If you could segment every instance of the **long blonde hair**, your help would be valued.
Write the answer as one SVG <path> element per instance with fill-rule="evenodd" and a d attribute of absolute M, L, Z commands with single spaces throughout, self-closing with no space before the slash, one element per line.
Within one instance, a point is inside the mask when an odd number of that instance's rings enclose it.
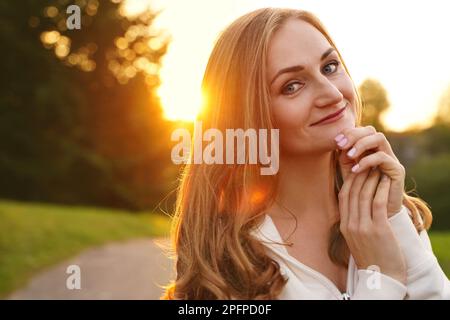
<path fill-rule="evenodd" d="M 277 188 L 277 176 L 261 176 L 259 165 L 249 164 L 240 165 L 224 164 L 191 164 L 185 166 L 179 187 L 175 213 L 171 232 L 173 255 L 176 259 L 176 279 L 166 286 L 162 299 L 276 299 L 287 280 L 281 275 L 278 263 L 269 257 L 262 243 L 250 234 L 262 222 L 266 209 L 273 203 Z M 202 83 L 202 89 L 206 98 L 205 106 L 199 116 L 204 130 L 211 128 L 222 130 L 229 128 L 258 128 L 273 129 L 274 123 L 270 106 L 270 96 L 266 79 L 266 66 L 268 46 L 271 36 L 289 18 L 297 18 L 309 23 L 321 32 L 333 47 L 337 49 L 321 22 L 312 13 L 292 9 L 264 8 L 245 14 L 228 26 L 219 36 L 209 59 Z M 432 214 L 424 201 L 404 194 L 404 203 L 411 212 L 413 220 L 418 230 L 430 227 Z M 339 222 L 332 227 L 328 254 L 335 263 L 346 265 L 345 252 L 346 244 L 339 230 Z M 335 151 L 331 164 L 334 168 L 336 197 L 343 182 L 336 162 L 339 154 Z M 357 123 L 361 121 L 361 102 L 358 95 Z"/>

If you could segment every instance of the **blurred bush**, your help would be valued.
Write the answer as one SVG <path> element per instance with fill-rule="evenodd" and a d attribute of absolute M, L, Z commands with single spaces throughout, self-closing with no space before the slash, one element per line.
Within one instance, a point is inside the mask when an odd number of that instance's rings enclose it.
<path fill-rule="evenodd" d="M 411 169 L 409 170 L 408 175 L 413 178 L 416 183 L 416 190 L 418 195 L 430 205 L 433 216 L 432 230 L 446 230 L 450 229 L 450 199 L 449 195 L 450 187 L 450 153 L 444 153 L 433 157 L 424 157 L 417 161 Z"/>
<path fill-rule="evenodd" d="M 438 124 L 426 130 L 417 132 L 391 133 L 387 134 L 388 139 L 401 163 L 405 166 L 407 174 L 406 179 L 406 190 L 412 195 L 418 196 L 428 203 L 431 209 L 434 218 L 432 226 L 432 230 L 450 230 L 450 197 L 447 195 L 450 190 L 450 125 L 446 124 Z"/>

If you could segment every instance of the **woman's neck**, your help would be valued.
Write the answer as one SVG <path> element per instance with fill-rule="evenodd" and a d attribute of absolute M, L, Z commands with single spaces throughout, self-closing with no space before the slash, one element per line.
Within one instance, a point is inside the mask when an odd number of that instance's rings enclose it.
<path fill-rule="evenodd" d="M 298 219 L 309 222 L 328 225 L 334 223 L 338 218 L 339 213 L 338 208 L 338 203 L 334 192 L 335 182 L 332 159 L 333 155 L 332 151 L 322 154 L 309 157 L 303 155 L 298 157 L 286 157 L 280 159 L 279 187 L 275 203 L 269 212 L 275 218 L 292 217 L 291 214 L 295 214 Z"/>

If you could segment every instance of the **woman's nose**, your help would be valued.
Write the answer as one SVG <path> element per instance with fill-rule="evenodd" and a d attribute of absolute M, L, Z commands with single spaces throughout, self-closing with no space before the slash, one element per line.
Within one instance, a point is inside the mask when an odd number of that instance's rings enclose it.
<path fill-rule="evenodd" d="M 319 107 L 323 107 L 327 106 L 331 104 L 337 104 L 343 100 L 343 95 L 333 82 L 331 82 L 327 77 L 323 76 L 317 81 L 317 92 L 315 100 L 315 105 Z"/>

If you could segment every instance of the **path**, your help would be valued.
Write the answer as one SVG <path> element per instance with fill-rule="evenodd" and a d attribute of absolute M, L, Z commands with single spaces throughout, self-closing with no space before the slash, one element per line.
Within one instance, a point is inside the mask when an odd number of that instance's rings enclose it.
<path fill-rule="evenodd" d="M 157 239 L 142 239 L 119 243 L 113 243 L 100 247 L 89 249 L 74 258 L 59 264 L 35 276 L 26 287 L 12 294 L 8 299 L 158 299 L 164 290 L 157 285 L 166 285 L 172 277 L 173 273 L 172 261 L 165 256 L 162 250 L 157 244 L 168 244 L 168 240 L 163 238 Z M 79 265 L 81 273 L 81 289 L 68 290 L 66 286 L 66 281 L 69 276 L 66 272 L 68 265 Z"/>

